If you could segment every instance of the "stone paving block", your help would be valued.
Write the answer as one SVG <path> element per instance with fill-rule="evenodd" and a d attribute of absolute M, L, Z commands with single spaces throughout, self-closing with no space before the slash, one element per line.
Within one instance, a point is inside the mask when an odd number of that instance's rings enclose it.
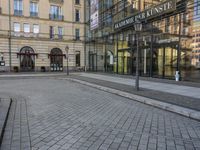
<path fill-rule="evenodd" d="M 159 150 L 178 149 L 185 148 L 185 150 L 191 150 L 199 148 L 200 134 L 199 122 L 176 114 L 153 107 L 112 94 L 89 87 L 75 83 L 66 81 L 46 79 L 47 80 L 26 80 L 31 86 L 22 83 L 27 88 L 21 87 L 26 95 L 29 99 L 25 100 L 21 98 L 17 99 L 12 106 L 8 121 L 8 125 L 5 134 L 4 147 L 9 146 L 13 146 L 12 143 L 20 143 L 20 145 L 15 145 L 23 147 L 30 146 L 32 150 L 42 148 L 46 149 L 47 148 L 68 150 L 77 149 L 103 149 L 125 149 L 136 150 L 140 149 L 144 150 L 151 149 Z M 30 89 L 35 88 L 39 95 L 35 95 Z M 55 95 L 56 92 L 60 93 Z M 7 150 L 6 148 L 1 150 Z"/>

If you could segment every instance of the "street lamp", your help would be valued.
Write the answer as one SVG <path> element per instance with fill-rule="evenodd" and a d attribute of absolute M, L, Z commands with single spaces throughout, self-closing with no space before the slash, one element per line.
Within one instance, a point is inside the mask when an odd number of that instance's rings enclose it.
<path fill-rule="evenodd" d="M 136 74 L 135 87 L 138 92 L 139 88 L 139 33 L 142 29 L 142 23 L 138 21 L 137 20 L 134 24 L 134 28 L 136 32 L 137 38 L 136 37 L 137 42 L 137 46 L 136 59 Z"/>
<path fill-rule="evenodd" d="M 65 48 L 66 53 L 67 65 L 67 75 L 69 75 L 69 71 L 68 62 L 69 56 L 68 52 L 69 48 L 67 45 Z"/>

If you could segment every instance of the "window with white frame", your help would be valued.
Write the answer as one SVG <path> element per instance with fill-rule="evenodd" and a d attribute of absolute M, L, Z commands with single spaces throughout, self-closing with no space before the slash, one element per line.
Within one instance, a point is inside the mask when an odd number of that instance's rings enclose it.
<path fill-rule="evenodd" d="M 51 5 L 50 10 L 50 14 L 55 15 L 62 15 L 62 10 L 60 6 Z"/>
<path fill-rule="evenodd" d="M 55 35 L 54 31 L 55 33 L 54 28 L 53 26 L 50 26 L 50 30 L 49 35 L 50 33 L 50 38 L 53 39 L 54 37 L 54 33 Z"/>
<path fill-rule="evenodd" d="M 80 40 L 80 29 L 75 29 L 75 38 L 76 40 Z"/>
<path fill-rule="evenodd" d="M 61 39 L 63 38 L 63 27 L 58 27 L 58 38 Z"/>
<path fill-rule="evenodd" d="M 23 11 L 23 1 L 21 0 L 14 0 L 14 14 L 17 15 L 22 15 Z"/>
<path fill-rule="evenodd" d="M 63 20 L 62 9 L 60 6 L 52 5 L 51 4 L 50 11 L 50 19 L 52 19 L 55 20 L 53 19 L 59 20 Z"/>
<path fill-rule="evenodd" d="M 80 21 L 80 12 L 77 8 L 75 11 L 75 21 L 78 22 Z"/>
<path fill-rule="evenodd" d="M 30 2 L 30 16 L 38 16 L 38 3 L 34 2 Z"/>
<path fill-rule="evenodd" d="M 39 25 L 35 24 L 33 26 L 33 33 L 38 34 L 39 32 Z"/>
<path fill-rule="evenodd" d="M 16 23 L 15 21 L 14 26 L 14 32 L 20 32 L 20 23 Z"/>
<path fill-rule="evenodd" d="M 24 32 L 26 33 L 30 33 L 30 24 L 24 23 Z"/>

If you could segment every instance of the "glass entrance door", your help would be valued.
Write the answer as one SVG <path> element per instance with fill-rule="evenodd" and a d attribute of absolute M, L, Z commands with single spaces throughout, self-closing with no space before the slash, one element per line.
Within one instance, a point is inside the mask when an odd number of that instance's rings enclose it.
<path fill-rule="evenodd" d="M 50 61 L 51 71 L 55 71 L 55 72 L 59 71 L 63 71 L 63 55 L 61 50 L 57 48 L 55 48 L 51 50 L 50 59 Z"/>
<path fill-rule="evenodd" d="M 134 58 L 129 51 L 119 51 L 118 54 L 118 73 L 121 74 L 132 74 L 134 69 Z"/>
<path fill-rule="evenodd" d="M 35 63 L 35 54 L 32 48 L 30 47 L 23 47 L 20 51 L 20 70 L 23 71 L 34 71 Z"/>

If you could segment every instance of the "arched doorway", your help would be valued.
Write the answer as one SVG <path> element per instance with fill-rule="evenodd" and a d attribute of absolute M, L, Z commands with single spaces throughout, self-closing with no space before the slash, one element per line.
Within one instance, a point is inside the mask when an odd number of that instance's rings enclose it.
<path fill-rule="evenodd" d="M 20 55 L 20 70 L 23 71 L 34 71 L 35 65 L 35 55 L 37 54 L 35 54 L 33 49 L 30 47 L 26 46 L 24 47 L 19 51 L 21 52 L 17 54 Z"/>
<path fill-rule="evenodd" d="M 50 57 L 50 63 L 51 71 L 63 71 L 63 56 L 64 56 L 62 52 L 59 48 L 54 48 L 51 50 Z"/>

